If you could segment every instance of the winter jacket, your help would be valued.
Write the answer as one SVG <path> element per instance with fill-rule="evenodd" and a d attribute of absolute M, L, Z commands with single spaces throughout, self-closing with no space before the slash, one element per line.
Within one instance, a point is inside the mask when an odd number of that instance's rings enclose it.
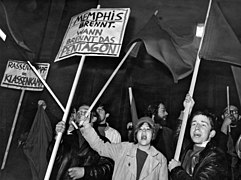
<path fill-rule="evenodd" d="M 228 169 L 228 165 L 227 160 L 225 154 L 221 149 L 216 146 L 214 142 L 210 141 L 207 145 L 200 153 L 199 160 L 195 167 L 194 166 L 193 175 L 191 176 L 180 166 L 177 167 L 172 170 L 170 174 L 172 180 L 225 180 L 227 179 Z M 182 157 L 183 160 L 185 156 L 189 148 L 193 146 L 190 146 L 184 150 L 184 154 Z"/>
<path fill-rule="evenodd" d="M 166 157 L 169 162 L 174 156 L 174 147 L 175 141 L 173 133 L 173 130 L 167 127 L 155 125 L 158 127 L 155 139 L 152 143 L 152 145 Z"/>
<path fill-rule="evenodd" d="M 64 135 L 58 151 L 54 166 L 51 175 L 50 179 L 55 180 L 71 180 L 68 174 L 68 169 L 71 167 L 85 167 L 85 172 L 84 177 L 80 180 L 111 180 L 112 175 L 114 167 L 114 161 L 109 158 L 99 156 L 97 152 L 92 149 L 82 136 L 79 131 L 75 131 L 70 135 Z M 106 141 L 105 137 L 101 137 L 105 140 Z"/>

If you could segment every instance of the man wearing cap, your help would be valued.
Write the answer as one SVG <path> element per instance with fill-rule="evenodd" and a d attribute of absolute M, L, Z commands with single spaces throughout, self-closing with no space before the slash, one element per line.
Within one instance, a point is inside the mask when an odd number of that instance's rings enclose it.
<path fill-rule="evenodd" d="M 135 141 L 134 143 L 128 142 L 123 142 L 115 144 L 112 144 L 108 142 L 104 143 L 98 136 L 94 129 L 89 123 L 89 119 L 87 117 L 83 124 L 84 125 L 80 129 L 84 138 L 85 138 L 92 148 L 96 150 L 101 156 L 109 157 L 113 159 L 115 163 L 114 170 L 112 178 L 114 180 L 140 180 L 138 179 L 147 180 L 153 179 L 158 180 L 168 180 L 167 161 L 163 154 L 158 151 L 151 145 L 151 141 L 155 138 L 155 129 L 153 120 L 149 117 L 141 117 L 135 127 L 134 135 Z"/>

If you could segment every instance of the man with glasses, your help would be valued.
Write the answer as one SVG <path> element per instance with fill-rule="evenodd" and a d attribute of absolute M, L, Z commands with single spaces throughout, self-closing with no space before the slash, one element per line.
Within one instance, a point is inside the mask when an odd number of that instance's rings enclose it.
<path fill-rule="evenodd" d="M 241 118 L 239 114 L 239 111 L 237 107 L 233 105 L 229 105 L 231 106 L 225 108 L 222 115 L 223 123 L 221 129 L 222 132 L 227 135 L 229 131 L 231 132 L 236 130 L 236 128 L 240 123 L 240 118 Z M 239 131 L 239 135 L 238 133 L 235 138 L 237 140 L 240 133 Z"/>
<path fill-rule="evenodd" d="M 239 115 L 239 111 L 237 107 L 233 105 L 230 105 L 224 109 L 222 116 L 223 122 L 221 128 L 221 132 L 220 137 L 224 140 L 225 144 L 226 145 L 225 150 L 227 150 L 227 153 L 230 166 L 230 178 L 234 179 L 238 179 L 241 178 L 241 174 L 240 170 L 241 166 L 241 162 L 235 150 L 235 145 L 241 133 L 241 116 Z"/>
<path fill-rule="evenodd" d="M 58 122 L 55 129 L 56 134 L 60 132 L 64 134 L 58 151 L 56 159 L 50 179 L 57 180 L 70 180 L 74 179 L 91 180 L 111 180 L 114 167 L 114 163 L 112 159 L 105 157 L 99 156 L 99 154 L 90 147 L 81 134 L 80 131 L 73 126 L 72 121 L 77 125 L 80 126 L 82 121 L 85 119 L 85 115 L 89 109 L 89 105 L 81 105 L 77 111 L 74 109 L 70 116 L 69 123 L 65 129 L 65 123 L 62 121 Z M 92 127 L 96 117 L 91 112 L 90 119 L 90 124 Z M 109 141 L 106 137 L 100 136 L 101 139 L 106 142 Z M 50 144 L 49 151 L 52 151 L 53 146 L 54 142 Z M 67 131 L 64 130 L 67 129 Z"/>

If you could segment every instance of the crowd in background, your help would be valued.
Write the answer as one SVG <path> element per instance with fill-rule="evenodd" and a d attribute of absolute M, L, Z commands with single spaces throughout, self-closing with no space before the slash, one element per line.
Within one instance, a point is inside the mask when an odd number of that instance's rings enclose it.
<path fill-rule="evenodd" d="M 113 179 L 117 180 L 126 179 L 134 180 L 145 179 L 170 179 L 174 180 L 197 179 L 219 179 L 236 180 L 241 179 L 241 154 L 240 150 L 241 118 L 239 114 L 239 110 L 236 106 L 232 105 L 225 108 L 222 115 L 219 117 L 206 110 L 197 111 L 190 113 L 184 139 L 182 145 L 181 155 L 179 160 L 174 158 L 177 143 L 183 116 L 182 111 L 176 121 L 178 122 L 176 127 L 168 127 L 168 113 L 163 102 L 156 104 L 152 104 L 147 107 L 143 117 L 142 117 L 135 123 L 130 122 L 127 124 L 128 134 L 128 142 L 123 142 L 119 131 L 110 126 L 108 122 L 108 117 L 112 115 L 106 110 L 104 105 L 100 104 L 95 107 L 90 114 L 86 116 L 89 106 L 84 104 L 77 109 L 73 109 L 66 124 L 61 121 L 55 127 L 56 134 L 60 132 L 64 133 L 51 176 L 52 179 L 89 179 Z M 195 103 L 188 94 L 183 102 L 184 108 L 190 103 L 191 110 Z M 51 153 L 54 141 L 49 145 L 49 152 Z M 77 127 L 72 124 L 77 124 Z"/>

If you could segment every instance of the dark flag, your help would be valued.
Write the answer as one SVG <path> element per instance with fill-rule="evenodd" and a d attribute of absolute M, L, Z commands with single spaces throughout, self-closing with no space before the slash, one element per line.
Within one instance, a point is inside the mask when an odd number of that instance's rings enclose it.
<path fill-rule="evenodd" d="M 203 41 L 203 45 L 200 52 L 200 57 L 206 60 L 219 61 L 231 64 L 231 67 L 237 90 L 240 102 L 241 102 L 241 74 L 241 67 L 240 69 L 241 62 L 241 46 L 240 42 L 238 38 L 226 19 L 222 12 L 217 3 L 213 3 L 210 12 L 206 27 L 205 33 Z M 231 137 L 230 132 L 227 145 L 228 151 L 226 152 L 230 155 L 231 159 L 232 178 L 234 178 L 233 169 L 236 165 L 238 161 L 238 158 L 235 149 L 234 143 Z"/>
<path fill-rule="evenodd" d="M 200 53 L 200 57 L 206 59 L 204 60 L 220 61 L 228 63 L 232 64 L 231 68 L 232 68 L 233 75 L 238 93 L 239 99 L 241 103 L 241 69 L 239 66 L 241 66 L 241 45 L 239 40 L 235 33 L 225 18 L 225 17 L 222 12 L 217 3 L 213 3 L 211 8 L 209 17 L 207 23 L 204 38 L 203 44 Z M 238 66 L 232 66 L 236 64 Z"/>
<path fill-rule="evenodd" d="M 213 3 L 210 12 L 206 27 L 204 38 L 200 53 L 200 58 L 202 58 L 206 60 L 219 61 L 230 63 L 236 65 L 241 65 L 241 45 L 238 38 L 229 24 L 226 20 L 224 16 L 217 3 Z"/>
<path fill-rule="evenodd" d="M 196 59 L 197 51 L 200 39 L 193 34 L 186 36 L 179 36 L 172 31 L 165 23 L 161 22 L 156 15 L 153 15 L 145 26 L 141 30 L 133 39 L 130 43 L 141 41 L 136 46 L 131 55 L 136 56 L 139 50 L 141 42 L 143 42 L 147 51 L 147 53 L 163 63 L 170 71 L 174 79 L 174 82 L 179 82 L 177 81 L 186 77 L 192 73 L 194 64 Z"/>
<path fill-rule="evenodd" d="M 238 93 L 240 105 L 241 103 L 241 68 L 237 66 L 231 66 L 232 71 L 235 82 L 236 88 Z"/>
<path fill-rule="evenodd" d="M 37 112 L 34 119 L 31 129 L 28 135 L 28 137 L 26 141 L 26 145 L 24 147 L 24 152 L 27 157 L 31 169 L 32 175 L 32 180 L 43 180 L 45 175 L 48 163 L 47 160 L 46 155 L 48 147 L 49 144 L 52 139 L 52 129 L 51 124 L 47 115 L 45 111 L 42 106 L 43 105 L 39 105 L 38 108 Z"/>

